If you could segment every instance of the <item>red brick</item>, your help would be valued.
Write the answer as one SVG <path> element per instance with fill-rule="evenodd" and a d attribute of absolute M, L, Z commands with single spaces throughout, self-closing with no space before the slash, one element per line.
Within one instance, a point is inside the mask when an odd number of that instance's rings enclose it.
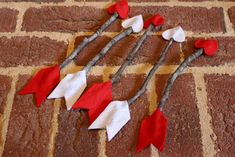
<path fill-rule="evenodd" d="M 219 37 L 215 39 L 217 39 L 219 43 L 219 49 L 216 54 L 216 55 L 212 57 L 204 56 L 204 55 L 200 57 L 191 64 L 191 66 L 208 66 L 206 65 L 215 66 L 227 64 L 233 64 L 235 61 L 235 54 L 233 50 L 235 49 L 235 44 L 234 46 L 235 38 L 233 37 Z M 183 43 L 183 52 L 185 53 L 185 57 L 189 56 L 190 55 L 195 52 L 194 45 L 194 41 L 197 39 L 190 38 L 189 37 L 185 43 Z"/>
<path fill-rule="evenodd" d="M 98 65 L 110 65 L 112 66 L 121 65 L 125 59 L 132 50 L 139 38 L 133 36 L 129 36 L 115 44 L 111 49 L 97 64 Z M 159 36 L 149 36 L 143 44 L 135 58 L 131 64 L 149 63 L 152 64 L 159 60 L 160 54 L 160 53 L 163 49 L 167 43 L 168 42 L 164 40 Z M 111 40 L 110 38 L 105 36 L 100 36 L 97 40 L 93 42 L 80 53 L 77 58 L 77 65 L 78 65 L 82 66 L 87 64 L 96 54 L 100 52 L 105 45 Z M 168 54 L 166 58 L 165 64 L 178 64 L 180 61 L 180 48 L 178 43 L 174 43 Z M 78 37 L 75 43 L 75 47 L 81 42 L 84 37 Z"/>
<path fill-rule="evenodd" d="M 148 113 L 148 108 L 149 104 L 147 98 L 147 94 L 144 94 L 135 102 L 130 106 L 131 115 L 131 119 L 121 130 L 110 142 L 106 141 L 106 154 L 108 157 L 119 156 L 125 157 L 134 156 L 138 156 L 149 157 L 150 155 L 150 148 L 145 149 L 145 150 L 140 153 L 136 154 L 136 151 L 135 153 L 137 143 L 139 130 L 141 121 Z M 144 77 L 143 75 L 127 75 L 123 77 L 122 77 L 119 83 L 115 84 L 113 87 L 113 92 L 114 100 L 125 100 L 131 98 L 137 91 L 140 87 L 143 81 Z"/>
<path fill-rule="evenodd" d="M 163 109 L 163 113 L 164 113 L 168 120 L 167 136 L 166 138 L 165 147 L 164 151 L 159 155 L 163 157 L 174 156 L 187 156 L 202 157 L 202 150 L 201 135 L 199 119 L 199 114 L 197 106 L 195 91 L 195 85 L 193 77 L 191 74 L 183 74 L 178 78 L 174 84 L 170 94 L 169 101 L 165 105 Z M 168 75 L 156 75 L 156 90 L 158 97 L 158 103 L 162 97 L 162 93 L 165 87 L 166 82 L 169 77 Z"/>
<path fill-rule="evenodd" d="M 228 9 L 228 14 L 231 22 L 232 22 L 234 30 L 235 28 L 235 7 L 232 7 Z"/>
<path fill-rule="evenodd" d="M 11 9 L 5 8 L 0 8 L 0 32 L 11 32 L 15 31 L 17 18 L 18 12 L 19 11 Z"/>
<path fill-rule="evenodd" d="M 40 38 L 36 37 L 13 37 L 9 38 L 5 37 L 0 37 L 0 46 L 1 44 L 0 51 L 0 66 L 5 67 L 15 66 L 22 65 L 49 65 L 55 62 L 61 62 L 64 58 L 66 54 L 67 44 L 64 42 L 60 42 L 53 40 L 52 40 L 47 37 Z"/>
<path fill-rule="evenodd" d="M 31 2 L 40 3 L 49 2 L 53 2 L 57 3 L 58 2 L 62 2 L 66 0 L 0 0 L 0 2 Z"/>
<path fill-rule="evenodd" d="M 52 6 L 52 7 L 30 8 L 27 10 L 24 16 L 23 21 L 22 30 L 29 31 L 29 32 L 34 31 L 45 31 L 66 32 L 89 31 L 96 31 L 106 20 L 110 18 L 110 16 L 106 11 L 106 10 L 94 8 L 95 7 L 82 7 L 74 6 L 70 7 L 60 6 Z M 112 25 L 108 30 L 116 31 L 120 31 L 120 20 L 118 20 L 113 24 Z"/>
<path fill-rule="evenodd" d="M 235 126 L 234 128 L 235 122 L 235 96 L 234 98 L 235 92 L 235 87 L 234 89 L 235 81 L 235 76 L 223 75 L 216 74 L 213 74 L 209 75 L 205 75 L 206 89 L 207 89 L 208 97 L 208 101 L 209 111 L 212 117 L 212 124 L 214 132 L 217 136 L 216 141 L 216 145 L 218 149 L 218 153 L 217 155 L 222 157 L 229 156 L 233 156 L 235 153 Z"/>
<path fill-rule="evenodd" d="M 56 138 L 55 151 L 55 156 L 58 157 L 66 157 L 68 156 L 73 157 L 78 156 L 81 154 L 85 157 L 94 156 L 98 156 L 98 146 L 99 140 L 98 133 L 96 130 L 92 131 L 88 130 L 89 123 L 88 122 L 88 117 L 85 111 L 81 111 L 75 110 L 67 111 L 65 105 L 64 105 L 60 107 L 59 122 L 59 126 L 58 133 Z M 102 82 L 102 77 L 100 76 L 90 76 L 88 80 L 89 87 L 93 82 Z"/>
<path fill-rule="evenodd" d="M 15 96 L 10 117 L 9 124 L 6 141 L 4 150 L 3 155 L 5 157 L 10 157 L 14 156 L 21 157 L 27 157 L 32 156 L 36 157 L 47 156 L 50 131 L 52 115 L 53 115 L 53 101 L 48 100 L 42 104 L 41 108 L 36 107 L 35 102 L 33 95 L 29 95 L 21 96 L 16 93 Z M 17 91 L 19 91 L 26 83 L 29 79 L 29 76 L 23 75 L 25 76 L 20 76 L 19 80 L 17 84 Z"/>
<path fill-rule="evenodd" d="M 11 87 L 11 83 L 12 79 L 10 77 L 6 76 L 0 75 L 0 80 L 1 84 L 0 89 L 0 114 L 3 114 L 6 104 L 7 96 L 9 91 Z"/>
<path fill-rule="evenodd" d="M 166 20 L 166 22 L 163 28 L 164 29 L 176 26 L 176 25 L 180 25 L 182 26 L 184 30 L 196 32 L 204 32 L 208 33 L 217 32 L 225 32 L 225 25 L 224 20 L 223 9 L 221 8 L 216 8 L 214 7 L 209 9 L 200 7 L 176 7 L 154 6 L 148 6 L 134 7 L 134 6 L 130 8 L 130 16 L 136 15 L 139 14 L 143 14 L 143 15 L 145 19 L 157 13 L 160 13 Z"/>

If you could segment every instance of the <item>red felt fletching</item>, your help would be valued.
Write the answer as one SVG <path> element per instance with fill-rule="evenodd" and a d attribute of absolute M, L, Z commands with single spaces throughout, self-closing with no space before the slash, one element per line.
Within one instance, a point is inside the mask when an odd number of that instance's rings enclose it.
<path fill-rule="evenodd" d="M 36 97 L 36 102 L 37 106 L 41 106 L 41 104 L 47 97 L 50 93 L 60 81 L 60 69 L 58 65 L 51 67 L 40 70 L 29 82 L 29 83 L 25 85 L 25 87 L 18 93 L 21 95 L 28 94 L 32 94 L 34 93 Z"/>
<path fill-rule="evenodd" d="M 218 49 L 218 41 L 216 40 L 209 40 L 209 39 L 207 40 L 203 39 L 199 39 L 195 41 L 195 45 L 194 43 L 195 48 L 203 48 L 204 51 L 206 55 L 211 56 L 213 56 L 216 52 Z"/>
<path fill-rule="evenodd" d="M 128 17 L 129 9 L 128 2 L 125 0 L 121 0 L 116 3 L 110 6 L 107 10 L 109 14 L 114 14 L 115 12 L 118 13 L 119 17 L 122 19 L 124 19 Z"/>
<path fill-rule="evenodd" d="M 147 29 L 148 28 L 150 24 L 152 24 L 156 27 L 157 26 L 163 25 L 164 23 L 164 19 L 161 15 L 157 14 L 153 16 L 147 20 L 144 24 L 144 28 Z"/>
<path fill-rule="evenodd" d="M 100 114 L 107 106 L 112 100 L 112 82 L 110 81 L 107 82 L 101 83 L 97 83 L 91 86 L 78 100 L 72 107 L 74 109 L 78 108 L 82 109 L 86 109 L 88 110 L 89 120 L 91 124 Z"/>
<path fill-rule="evenodd" d="M 164 147 L 165 140 L 166 136 L 167 126 L 167 120 L 161 111 L 158 109 L 150 116 L 149 116 L 142 121 L 140 130 L 138 143 L 137 148 L 137 152 L 139 152 L 151 144 L 153 144 L 160 152 L 163 151 Z"/>

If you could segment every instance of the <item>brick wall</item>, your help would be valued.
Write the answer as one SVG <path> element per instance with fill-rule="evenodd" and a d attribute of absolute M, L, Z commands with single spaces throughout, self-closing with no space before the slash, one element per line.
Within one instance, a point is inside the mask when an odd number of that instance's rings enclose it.
<path fill-rule="evenodd" d="M 235 152 L 235 39 L 235 0 L 148 0 L 130 0 L 130 16 L 142 13 L 145 19 L 156 13 L 162 14 L 166 19 L 165 29 L 180 24 L 187 32 L 187 41 L 181 44 L 174 44 L 167 58 L 166 64 L 161 67 L 149 84 L 147 92 L 131 107 L 132 119 L 111 142 L 107 142 L 106 131 L 87 131 L 88 121 L 86 112 L 72 111 L 66 111 L 63 100 L 47 100 L 39 109 L 35 105 L 33 95 L 21 96 L 17 95 L 17 91 L 22 88 L 30 77 L 36 71 L 43 67 L 60 62 L 80 43 L 83 37 L 89 35 L 99 27 L 109 17 L 104 9 L 112 2 L 107 0 L 0 0 L 0 154 L 4 157 L 25 157 L 29 156 L 39 157 L 54 156 L 63 157 L 68 156 L 73 157 L 77 156 L 90 157 L 96 156 L 109 157 L 119 156 L 170 157 L 182 156 L 207 157 L 219 156 L 224 157 L 233 156 Z M 134 150 L 136 145 L 139 125 L 143 117 L 153 112 L 164 88 L 167 79 L 177 66 L 186 57 L 193 53 L 193 40 L 199 37 L 212 37 L 218 39 L 220 48 L 216 56 L 212 58 L 202 57 L 193 63 L 175 83 L 169 100 L 164 111 L 169 121 L 165 149 L 163 153 L 158 153 L 154 147 L 146 149 L 141 153 L 135 154 Z M 166 42 L 162 40 L 159 33 L 153 33 L 146 41 L 142 47 L 139 54 L 125 72 L 120 82 L 113 89 L 115 99 L 126 99 L 131 97 L 138 89 L 151 66 L 159 58 L 159 54 Z M 93 83 L 107 80 L 116 71 L 138 39 L 138 35 L 128 37 L 114 46 L 109 54 L 94 67 L 89 75 L 89 86 Z M 71 64 L 63 70 L 63 74 L 80 70 L 120 29 L 120 21 L 117 21 L 93 43 L 88 46 L 77 58 L 77 65 Z"/>

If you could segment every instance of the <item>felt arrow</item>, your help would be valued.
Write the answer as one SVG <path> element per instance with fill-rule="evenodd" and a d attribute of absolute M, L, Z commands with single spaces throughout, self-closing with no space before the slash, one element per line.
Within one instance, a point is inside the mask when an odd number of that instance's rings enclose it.
<path fill-rule="evenodd" d="M 126 0 L 122 0 L 120 1 L 119 1 L 116 3 L 112 5 L 108 8 L 108 13 L 111 14 L 118 13 L 119 17 L 122 19 L 124 19 L 128 17 L 129 10 L 128 3 Z"/>
<path fill-rule="evenodd" d="M 109 142 L 119 131 L 130 119 L 130 116 L 129 105 L 127 101 L 112 101 L 99 116 L 89 127 L 88 129 L 102 129 L 106 128 L 107 130 L 108 138 Z"/>
<path fill-rule="evenodd" d="M 52 67 L 51 67 L 40 70 L 30 81 L 19 93 L 20 95 L 31 94 L 35 94 L 36 98 L 36 103 L 38 107 L 42 105 L 40 104 L 45 100 L 48 95 L 59 82 L 60 78 L 60 73 L 59 66 L 57 65 Z"/>
<path fill-rule="evenodd" d="M 146 29 L 150 26 L 148 25 L 152 25 L 150 24 L 154 25 L 156 28 L 156 26 L 160 26 L 164 24 L 164 19 L 161 15 L 157 14 L 147 20 L 146 21 L 144 24 L 144 28 Z"/>
<path fill-rule="evenodd" d="M 61 81 L 53 91 L 48 97 L 48 99 L 59 98 L 64 97 L 66 101 L 67 110 L 70 110 L 71 108 L 80 96 L 86 87 L 87 86 L 86 73 L 85 71 L 80 71 L 74 74 L 67 74 L 65 78 Z"/>
<path fill-rule="evenodd" d="M 164 148 L 164 144 L 166 136 L 167 126 L 167 120 L 163 114 L 158 108 L 152 115 L 144 119 L 141 123 L 141 124 L 138 143 L 137 148 L 137 152 L 139 152 L 143 149 L 152 144 L 161 152 L 162 152 Z"/>
<path fill-rule="evenodd" d="M 162 33 L 163 38 L 166 40 L 174 39 L 174 41 L 179 42 L 184 42 L 185 40 L 185 34 L 183 30 L 180 26 L 177 26 L 177 27 L 170 29 L 167 30 Z"/>
<path fill-rule="evenodd" d="M 113 38 L 97 55 L 84 67 L 82 75 L 81 75 L 78 73 L 74 75 L 75 74 L 69 74 L 69 78 L 64 78 L 66 79 L 62 80 L 62 83 L 58 85 L 52 93 L 53 94 L 49 97 L 47 98 L 54 98 L 65 97 L 66 101 L 66 105 L 68 110 L 71 109 L 72 106 L 80 106 L 75 104 L 74 104 L 79 97 L 80 97 L 84 90 L 86 86 L 86 73 L 88 73 L 92 67 L 93 66 L 101 59 L 106 55 L 113 45 L 128 35 L 129 35 L 134 32 L 131 26 L 127 29 L 122 32 Z M 135 21 L 133 21 L 133 25 L 135 25 Z M 135 20 L 138 22 L 139 18 Z M 73 81 L 70 79 L 73 78 Z M 65 87 L 66 85 L 66 89 Z"/>
<path fill-rule="evenodd" d="M 194 46 L 195 44 L 195 48 L 203 48 L 204 51 L 206 55 L 211 56 L 213 56 L 217 50 L 218 48 L 218 42 L 215 40 L 209 40 L 199 39 L 195 42 Z"/>
<path fill-rule="evenodd" d="M 22 95 L 26 94 L 35 93 L 36 97 L 36 102 L 37 106 L 40 106 L 43 101 L 47 98 L 50 93 L 56 86 L 59 82 L 60 76 L 60 69 L 64 68 L 67 64 L 71 62 L 81 51 L 84 48 L 90 43 L 93 41 L 107 28 L 115 21 L 116 21 L 118 17 L 122 18 L 122 19 L 127 17 L 129 12 L 128 5 L 127 1 L 123 0 L 121 1 L 120 1 L 108 8 L 108 13 L 113 15 L 91 36 L 87 38 L 84 38 L 83 42 L 79 45 L 77 47 L 71 54 L 63 63 L 58 66 L 52 67 L 47 69 L 43 69 L 36 74 L 34 78 L 29 82 L 19 94 L 23 94 Z M 66 100 L 69 101 L 71 100 Z"/>
<path fill-rule="evenodd" d="M 166 136 L 167 124 L 167 120 L 163 114 L 162 111 L 164 106 L 169 98 L 169 94 L 174 82 L 188 65 L 203 54 L 203 49 L 201 49 L 203 48 L 199 49 L 193 54 L 184 60 L 172 75 L 168 81 L 161 100 L 158 106 L 158 109 L 150 116 L 146 118 L 142 121 L 139 134 L 139 138 L 137 148 L 137 152 L 139 152 L 151 144 L 153 144 L 159 151 L 163 151 Z M 217 41 L 213 39 L 213 42 L 207 42 L 211 43 L 207 45 L 209 47 L 215 45 L 213 44 L 218 45 Z M 210 51 L 209 56 L 211 56 L 212 52 L 214 56 L 215 52 L 216 50 L 217 52 L 218 46 L 217 48 Z M 208 43 L 205 41 L 212 41 L 210 40 L 206 40 L 202 41 L 198 39 L 195 43 L 201 42 Z M 204 52 L 207 55 L 208 52 Z"/>
<path fill-rule="evenodd" d="M 141 31 L 143 28 L 144 22 L 143 24 L 143 19 L 142 15 L 139 15 L 125 20 L 122 22 L 122 26 L 123 28 L 127 28 L 131 27 L 133 31 L 133 32 L 137 33 Z"/>
<path fill-rule="evenodd" d="M 145 31 L 142 36 L 136 44 L 133 49 L 124 62 L 113 77 L 111 81 L 100 83 L 93 84 L 78 100 L 74 105 L 72 108 L 75 109 L 79 108 L 88 110 L 89 119 L 90 123 L 91 124 L 107 106 L 112 100 L 112 85 L 118 80 L 122 73 L 125 69 L 131 62 L 137 54 L 138 51 L 141 46 L 144 42 L 146 38 L 154 28 L 154 26 L 157 26 L 156 30 L 159 30 L 162 23 L 160 21 L 159 23 L 155 22 L 154 24 L 150 24 L 148 28 Z M 156 15 L 159 17 L 160 19 L 160 15 Z"/>

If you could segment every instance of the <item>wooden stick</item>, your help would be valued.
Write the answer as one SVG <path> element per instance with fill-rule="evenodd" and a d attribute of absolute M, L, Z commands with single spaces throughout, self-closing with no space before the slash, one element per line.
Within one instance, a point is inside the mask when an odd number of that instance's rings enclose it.
<path fill-rule="evenodd" d="M 144 93 L 147 87 L 148 83 L 152 77 L 155 73 L 155 72 L 164 61 L 165 61 L 166 55 L 172 44 L 174 40 L 172 38 L 168 43 L 164 49 L 161 53 L 159 61 L 156 63 L 154 65 L 148 74 L 141 88 L 136 94 L 136 95 L 132 97 L 132 98 L 128 100 L 128 104 L 130 105 L 131 104 L 140 96 Z"/>
<path fill-rule="evenodd" d="M 79 45 L 77 47 L 65 61 L 61 64 L 60 65 L 60 69 L 64 68 L 67 64 L 71 62 L 81 51 L 84 47 L 85 47 L 91 42 L 94 40 L 108 27 L 118 18 L 118 14 L 116 13 L 114 13 L 110 18 L 110 19 L 105 22 L 93 35 L 88 38 L 86 37 L 84 38 L 82 43 Z"/>
<path fill-rule="evenodd" d="M 151 23 L 148 28 L 147 28 L 142 36 L 138 41 L 135 46 L 132 50 L 131 53 L 130 52 L 127 58 L 126 58 L 124 62 L 118 70 L 114 75 L 111 80 L 113 85 L 115 83 L 119 80 L 122 73 L 125 69 L 132 61 L 136 55 L 139 49 L 146 39 L 149 34 L 153 31 L 154 27 Z M 157 32 L 161 27 L 161 26 L 156 28 Z"/>
<path fill-rule="evenodd" d="M 162 110 L 163 108 L 169 98 L 169 94 L 174 82 L 177 78 L 188 65 L 194 60 L 203 54 L 203 49 L 200 49 L 196 51 L 197 52 L 193 54 L 183 61 L 173 74 L 171 76 L 167 83 L 166 88 L 165 88 L 163 96 L 159 104 L 159 107 L 162 112 Z"/>
<path fill-rule="evenodd" d="M 116 36 L 99 52 L 84 68 L 83 70 L 86 70 L 84 71 L 89 72 L 92 66 L 96 64 L 99 60 L 103 58 L 106 53 L 110 50 L 113 45 L 125 37 L 129 35 L 133 32 L 132 28 L 131 27 L 127 29 Z"/>

